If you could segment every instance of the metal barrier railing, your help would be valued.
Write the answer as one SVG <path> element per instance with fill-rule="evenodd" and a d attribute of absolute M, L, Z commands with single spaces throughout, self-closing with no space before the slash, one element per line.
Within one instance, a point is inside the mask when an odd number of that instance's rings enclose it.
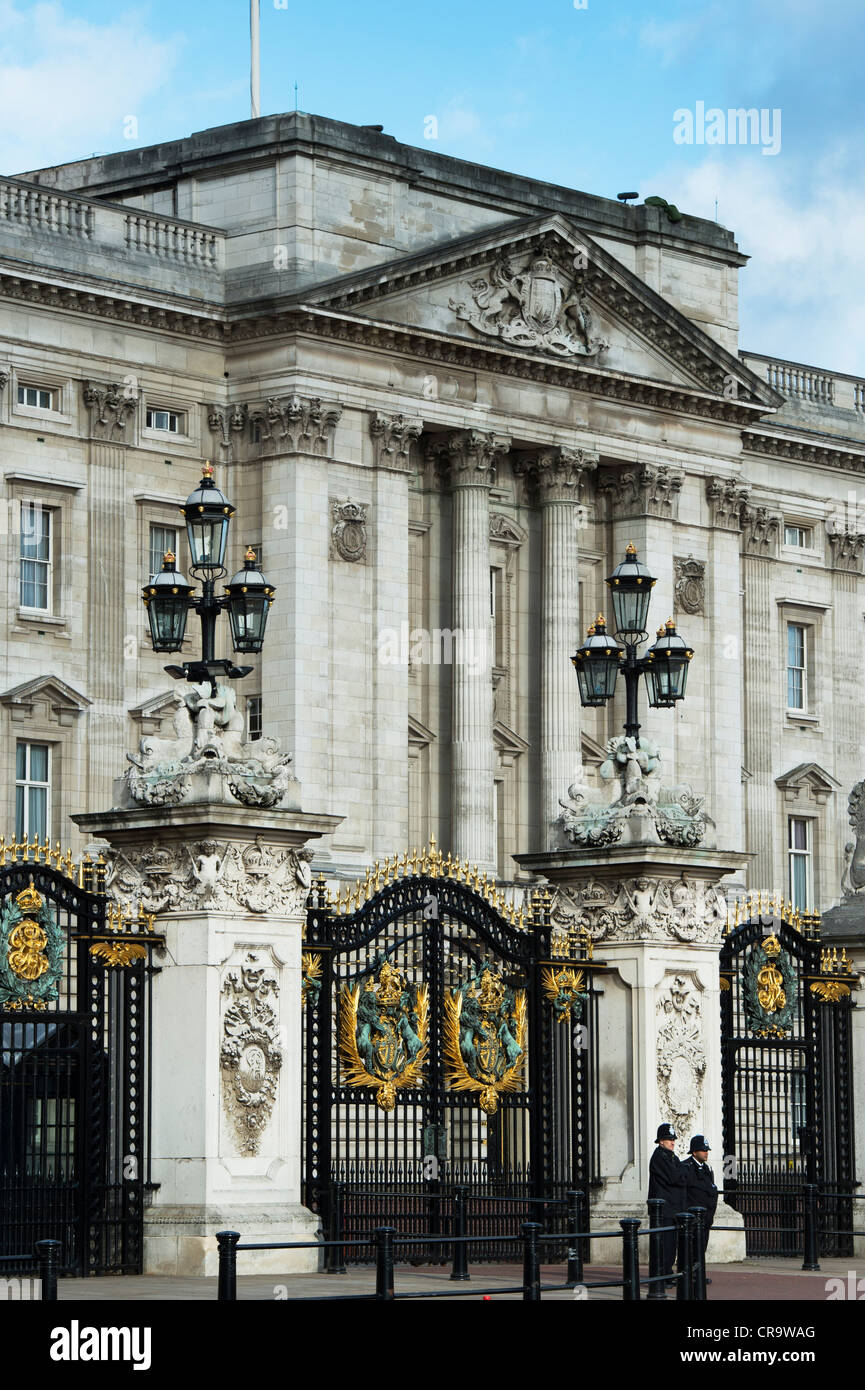
<path fill-rule="evenodd" d="M 14 1265 L 17 1272 L 29 1263 L 31 1268 L 38 1271 L 41 1301 L 57 1301 L 57 1282 L 62 1250 L 62 1242 L 56 1240 L 46 1239 L 36 1243 L 32 1254 L 0 1255 L 0 1276 L 4 1265 Z"/>

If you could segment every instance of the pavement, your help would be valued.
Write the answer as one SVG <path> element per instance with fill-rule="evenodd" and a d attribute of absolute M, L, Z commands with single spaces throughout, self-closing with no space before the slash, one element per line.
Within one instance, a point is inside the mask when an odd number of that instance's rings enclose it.
<path fill-rule="evenodd" d="M 826 1302 L 833 1286 L 827 1281 L 841 1280 L 846 1290 L 851 1272 L 857 1279 L 865 1274 L 852 1259 L 823 1259 L 819 1273 L 801 1271 L 801 1261 L 758 1259 L 706 1267 L 713 1284 L 707 1290 L 709 1302 Z M 217 1278 L 145 1275 L 63 1279 L 58 1284 L 58 1301 L 216 1301 Z M 470 1266 L 470 1280 L 464 1283 L 451 1281 L 448 1266 L 397 1266 L 395 1273 L 396 1294 L 436 1295 L 450 1301 L 461 1298 L 521 1301 L 521 1265 Z M 353 1266 L 344 1274 L 238 1275 L 237 1301 L 263 1301 L 303 1299 L 332 1300 L 373 1294 L 375 1286 L 374 1268 Z M 622 1301 L 622 1288 L 591 1288 L 592 1283 L 622 1278 L 618 1267 L 585 1266 L 586 1290 L 560 1289 L 541 1293 L 544 1300 Z M 565 1278 L 562 1265 L 542 1269 L 542 1285 L 557 1285 Z M 667 1302 L 675 1301 L 674 1293 L 667 1294 Z"/>

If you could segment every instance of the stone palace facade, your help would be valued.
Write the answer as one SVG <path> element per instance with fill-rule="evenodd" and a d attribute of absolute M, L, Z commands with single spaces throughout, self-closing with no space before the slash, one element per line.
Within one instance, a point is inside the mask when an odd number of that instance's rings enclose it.
<path fill-rule="evenodd" d="M 560 801 L 579 773 L 597 787 L 606 743 L 623 725 L 623 694 L 604 710 L 581 710 L 570 656 L 607 597 L 604 581 L 631 541 L 656 576 L 651 627 L 672 616 L 695 651 L 686 700 L 672 712 L 644 710 L 643 732 L 661 745 L 665 780 L 704 795 L 721 849 L 750 851 L 747 882 L 824 910 L 838 900 L 845 863 L 848 794 L 865 761 L 862 697 L 865 381 L 739 350 L 736 285 L 746 258 L 723 226 L 646 205 L 631 207 L 403 145 L 376 129 L 292 113 L 0 180 L 0 419 L 7 565 L 0 688 L 6 831 L 79 845 L 69 815 L 111 807 L 114 781 L 142 736 L 170 732 L 177 705 L 160 657 L 150 650 L 140 589 L 170 547 L 189 571 L 178 510 L 208 457 L 235 507 L 230 574 L 251 543 L 276 594 L 263 653 L 238 691 L 250 738 L 272 733 L 292 752 L 306 807 L 345 818 L 315 855 L 330 876 L 354 878 L 368 863 L 429 839 L 511 882 L 521 879 L 511 855 L 555 848 Z M 197 656 L 197 623 L 191 621 L 184 657 Z"/>

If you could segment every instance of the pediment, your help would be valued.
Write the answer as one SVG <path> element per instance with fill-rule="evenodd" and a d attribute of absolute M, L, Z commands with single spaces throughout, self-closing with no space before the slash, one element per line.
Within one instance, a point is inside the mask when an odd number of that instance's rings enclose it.
<path fill-rule="evenodd" d="M 810 762 L 798 765 L 776 779 L 776 783 L 784 792 L 786 801 L 791 802 L 812 800 L 821 806 L 841 786 L 840 782 L 816 763 Z"/>
<path fill-rule="evenodd" d="M 84 694 L 54 675 L 45 675 L 20 684 L 0 694 L 0 702 L 8 708 L 12 721 L 27 722 L 39 721 L 69 725 L 86 710 L 92 702 Z"/>
<path fill-rule="evenodd" d="M 493 727 L 493 742 L 500 759 L 504 765 L 509 765 L 518 757 L 530 750 L 530 744 L 501 721 L 496 721 Z"/>
<path fill-rule="evenodd" d="M 429 746 L 435 739 L 435 734 L 410 714 L 408 720 L 408 742 L 410 747 L 420 748 Z"/>
<path fill-rule="evenodd" d="M 774 410 L 783 402 L 771 387 L 573 223 L 557 214 L 505 222 L 495 229 L 459 239 L 431 251 L 401 258 L 304 291 L 303 302 L 454 339 L 468 340 L 477 347 L 528 355 L 609 374 L 680 387 Z"/>

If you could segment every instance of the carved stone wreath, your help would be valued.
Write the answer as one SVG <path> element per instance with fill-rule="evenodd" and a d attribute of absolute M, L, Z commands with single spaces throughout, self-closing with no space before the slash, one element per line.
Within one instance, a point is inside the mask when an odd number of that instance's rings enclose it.
<path fill-rule="evenodd" d="M 263 953 L 265 948 L 252 948 L 245 953 L 240 966 L 229 970 L 223 982 L 222 993 L 230 999 L 223 1013 L 220 1058 L 223 1077 L 223 1105 L 233 1125 L 241 1152 L 249 1156 L 257 1153 L 277 1097 L 279 1073 L 282 1063 L 277 1012 L 267 1000 L 280 992 L 276 975 Z"/>

